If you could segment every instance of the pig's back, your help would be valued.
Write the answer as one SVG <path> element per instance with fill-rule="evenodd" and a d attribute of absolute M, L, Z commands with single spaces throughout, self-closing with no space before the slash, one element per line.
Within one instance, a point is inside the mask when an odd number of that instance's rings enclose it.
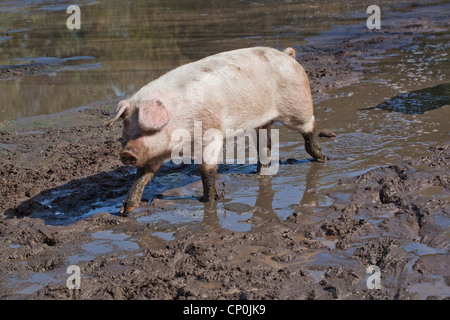
<path fill-rule="evenodd" d="M 257 48 L 240 49 L 216 54 L 179 67 L 169 72 L 141 89 L 148 98 L 159 99 L 165 104 L 172 118 L 174 114 L 193 120 L 202 120 L 205 114 L 215 115 L 224 131 L 229 128 L 237 129 L 255 128 L 265 124 L 278 116 L 280 106 L 283 102 L 283 97 L 291 95 L 300 86 L 299 82 L 308 82 L 302 67 L 292 58 L 284 53 L 272 48 L 256 47 Z"/>

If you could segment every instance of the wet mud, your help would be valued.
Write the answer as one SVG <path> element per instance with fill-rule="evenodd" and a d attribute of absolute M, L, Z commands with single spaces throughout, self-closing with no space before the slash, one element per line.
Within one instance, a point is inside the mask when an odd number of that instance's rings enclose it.
<path fill-rule="evenodd" d="M 450 295 L 449 219 L 450 181 L 449 177 L 450 145 L 444 142 L 428 147 L 422 156 L 401 156 L 397 163 L 382 166 L 351 177 L 345 176 L 335 182 L 337 187 L 328 193 L 329 204 L 317 206 L 316 186 L 308 186 L 297 204 L 289 206 L 283 220 L 271 208 L 275 196 L 270 177 L 258 177 L 255 166 L 220 166 L 217 192 L 224 194 L 234 189 L 256 188 L 258 195 L 254 206 L 228 201 L 220 209 L 198 201 L 202 191 L 198 166 L 165 163 L 156 178 L 149 185 L 139 208 L 128 217 L 119 217 L 119 207 L 133 181 L 135 168 L 122 166 L 119 160 L 121 126 L 103 127 L 118 101 L 110 101 L 50 115 L 0 123 L 0 213 L 0 299 L 448 299 Z M 391 36 L 355 36 L 344 43 L 326 43 L 303 46 L 297 57 L 310 77 L 315 103 L 336 97 L 328 92 L 357 83 L 365 73 L 358 59 L 364 56 L 375 56 L 382 45 L 389 47 L 392 39 L 412 40 L 417 33 L 433 30 L 433 22 L 421 17 L 390 28 Z M 311 165 L 309 175 L 314 175 L 321 164 L 311 163 L 308 159 L 292 158 L 281 153 L 281 166 Z M 81 289 L 67 289 L 68 265 L 78 265 L 81 271 Z M 323 143 L 340 138 L 334 128 L 322 128 L 319 140 Z M 240 214 L 233 228 L 226 228 L 226 209 Z M 379 287 L 373 288 L 371 266 L 379 267 Z M 1 70 L 23 77 L 27 70 Z M 178 213 L 174 223 L 170 222 L 172 212 Z"/>
<path fill-rule="evenodd" d="M 340 183 L 349 195 L 344 201 L 339 194 L 331 195 L 337 199 L 330 207 L 318 209 L 300 206 L 284 221 L 264 213 L 256 214 L 250 219 L 254 226 L 251 231 L 237 232 L 213 226 L 218 213 L 212 208 L 206 208 L 202 223 L 193 230 L 182 226 L 172 229 L 163 223 L 144 223 L 135 217 L 127 218 L 105 212 L 65 225 L 55 226 L 48 223 L 45 217 L 33 218 L 15 213 L 0 222 L 0 234 L 2 238 L 2 298 L 23 297 L 30 299 L 310 299 L 439 299 L 447 297 L 450 283 L 448 247 L 448 218 L 450 145 L 432 148 L 427 156 L 414 159 L 404 158 L 402 164 L 376 169 Z M 65 267 L 76 263 L 82 271 L 82 289 L 69 291 L 65 283 Z M 381 269 L 381 288 L 369 290 L 367 268 L 374 265 Z M 170 200 L 153 201 L 146 210 L 145 216 L 174 205 Z M 47 274 L 48 283 L 34 292 L 29 274 Z M 167 236 L 167 243 L 157 236 L 156 229 Z M 8 275 L 15 277 L 7 281 Z"/>
<path fill-rule="evenodd" d="M 99 68 L 101 65 L 100 63 L 86 64 L 80 64 L 79 61 L 84 62 L 87 60 L 94 59 L 94 57 L 86 56 L 74 56 L 76 57 L 65 58 L 49 57 L 45 57 L 26 59 L 22 58 L 22 60 L 29 60 L 31 63 L 8 65 L 0 65 L 0 80 L 9 80 L 21 77 L 33 75 L 54 74 L 58 72 L 74 70 L 83 70 Z"/>

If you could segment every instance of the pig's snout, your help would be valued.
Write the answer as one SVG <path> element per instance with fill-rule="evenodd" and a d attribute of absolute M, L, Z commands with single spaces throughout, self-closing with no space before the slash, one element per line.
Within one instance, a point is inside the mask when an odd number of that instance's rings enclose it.
<path fill-rule="evenodd" d="M 123 164 L 128 165 L 135 165 L 137 161 L 137 156 L 132 153 L 133 152 L 128 151 L 124 151 L 120 153 L 120 158 Z"/>

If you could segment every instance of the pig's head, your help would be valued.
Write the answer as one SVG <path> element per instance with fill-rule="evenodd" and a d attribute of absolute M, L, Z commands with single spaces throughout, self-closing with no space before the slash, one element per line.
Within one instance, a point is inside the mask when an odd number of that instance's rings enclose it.
<path fill-rule="evenodd" d="M 120 154 L 121 161 L 126 165 L 132 165 L 141 166 L 150 161 L 152 157 L 157 155 L 152 152 L 152 144 L 160 142 L 158 136 L 160 132 L 170 119 L 170 115 L 161 101 L 157 100 L 149 100 L 137 102 L 130 99 L 120 101 L 115 111 L 114 117 L 105 124 L 109 127 L 122 117 L 123 122 L 123 131 L 121 141 L 123 147 Z"/>

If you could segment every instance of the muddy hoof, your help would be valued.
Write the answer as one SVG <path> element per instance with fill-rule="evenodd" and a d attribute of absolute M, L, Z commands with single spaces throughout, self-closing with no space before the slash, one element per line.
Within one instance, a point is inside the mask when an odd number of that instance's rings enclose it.
<path fill-rule="evenodd" d="M 139 207 L 139 203 L 135 204 L 137 205 L 132 205 L 124 202 L 122 206 L 121 207 L 120 212 L 120 216 L 124 217 L 128 216 L 131 212 L 135 210 L 136 207 Z"/>
<path fill-rule="evenodd" d="M 330 160 L 330 158 L 326 156 L 322 157 L 324 158 L 317 158 L 313 159 L 314 162 L 325 163 Z"/>
<path fill-rule="evenodd" d="M 204 196 L 199 197 L 199 201 L 205 203 L 211 202 L 215 202 L 215 201 L 219 200 L 219 196 L 216 194 L 213 196 L 208 196 L 202 195 Z"/>

